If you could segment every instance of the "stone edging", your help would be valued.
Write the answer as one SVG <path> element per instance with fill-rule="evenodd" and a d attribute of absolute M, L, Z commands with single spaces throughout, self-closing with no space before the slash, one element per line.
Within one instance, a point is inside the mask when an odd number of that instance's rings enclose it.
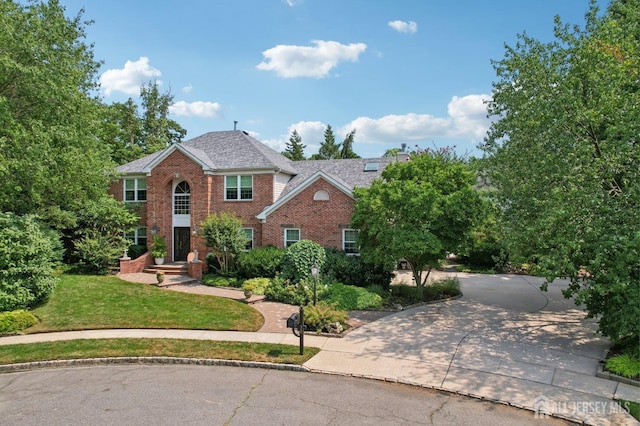
<path fill-rule="evenodd" d="M 167 364 L 174 365 L 227 366 L 253 368 L 258 368 L 304 372 L 309 372 L 310 370 L 302 365 L 233 360 L 194 358 L 168 357 L 116 357 L 112 358 L 98 358 L 78 359 L 54 360 L 0 365 L 0 374 L 7 373 L 50 368 L 79 367 L 88 366 L 136 364 L 151 365 Z"/>
<path fill-rule="evenodd" d="M 626 384 L 631 386 L 640 387 L 640 382 L 633 380 L 629 378 L 618 375 L 604 370 L 604 365 L 600 364 L 597 372 L 596 373 L 596 377 L 610 380 L 615 381 Z"/>

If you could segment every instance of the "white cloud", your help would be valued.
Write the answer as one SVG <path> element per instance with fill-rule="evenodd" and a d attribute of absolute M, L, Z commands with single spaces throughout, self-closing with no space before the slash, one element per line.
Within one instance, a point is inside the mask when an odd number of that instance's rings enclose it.
<path fill-rule="evenodd" d="M 356 142 L 379 144 L 395 143 L 415 141 L 426 141 L 435 139 L 444 139 L 461 138 L 475 140 L 482 138 L 487 131 L 490 125 L 484 101 L 490 99 L 490 95 L 470 95 L 461 97 L 454 96 L 448 104 L 448 117 L 438 117 L 428 114 L 409 113 L 400 115 L 392 114 L 379 118 L 359 117 L 341 128 L 339 135 L 356 128 Z"/>
<path fill-rule="evenodd" d="M 218 103 L 199 101 L 188 103 L 184 101 L 179 101 L 172 104 L 169 108 L 169 113 L 179 116 L 190 116 L 208 118 L 216 118 L 220 117 L 222 110 L 222 106 Z"/>
<path fill-rule="evenodd" d="M 193 86 L 190 84 L 189 84 L 181 89 L 181 91 L 185 93 L 189 93 L 193 90 Z"/>
<path fill-rule="evenodd" d="M 149 65 L 149 59 L 146 57 L 140 57 L 136 62 L 127 61 L 122 69 L 111 69 L 104 72 L 100 77 L 100 81 L 101 87 L 106 95 L 110 96 L 115 90 L 129 95 L 139 95 L 141 85 L 150 80 L 161 76 L 161 72 L 157 69 Z"/>
<path fill-rule="evenodd" d="M 407 22 L 399 20 L 389 21 L 388 26 L 399 32 L 406 33 L 416 33 L 418 28 L 416 22 L 412 21 Z"/>
<path fill-rule="evenodd" d="M 284 78 L 305 77 L 323 78 L 342 61 L 356 62 L 360 54 L 366 50 L 367 46 L 363 43 L 353 43 L 346 45 L 333 41 L 312 40 L 312 46 L 278 45 L 263 52 L 262 53 L 266 60 L 257 65 L 257 69 L 267 71 L 275 71 L 277 75 Z"/>

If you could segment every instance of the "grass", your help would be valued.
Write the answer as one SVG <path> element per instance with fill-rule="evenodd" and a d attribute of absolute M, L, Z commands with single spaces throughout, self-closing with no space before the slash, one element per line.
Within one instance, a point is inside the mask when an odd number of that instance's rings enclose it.
<path fill-rule="evenodd" d="M 261 314 L 247 305 L 232 300 L 211 296 L 189 294 L 160 289 L 154 286 L 126 282 L 112 276 L 94 276 L 62 274 L 58 285 L 47 302 L 31 311 L 41 322 L 27 329 L 25 333 L 35 333 L 72 330 L 122 328 L 191 329 L 249 331 L 257 331 L 262 325 L 264 320 Z"/>
<path fill-rule="evenodd" d="M 281 363 L 286 364 L 302 364 L 317 353 L 320 349 L 305 347 L 305 355 L 299 355 L 299 346 L 261 343 L 207 341 L 178 339 L 145 339 L 123 338 L 121 339 L 93 339 L 49 342 L 0 346 L 0 364 L 6 364 L 50 360 L 95 358 L 108 357 L 162 356 L 192 358 L 241 360 L 248 361 Z"/>
<path fill-rule="evenodd" d="M 640 403 L 638 402 L 629 401 L 623 400 L 619 400 L 619 402 L 624 408 L 628 410 L 631 415 L 637 420 L 640 420 Z"/>

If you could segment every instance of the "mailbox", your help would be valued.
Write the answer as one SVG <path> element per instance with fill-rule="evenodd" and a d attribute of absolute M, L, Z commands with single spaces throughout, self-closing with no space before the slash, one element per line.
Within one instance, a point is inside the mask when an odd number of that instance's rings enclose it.
<path fill-rule="evenodd" d="M 299 327 L 299 317 L 298 313 L 292 313 L 290 317 L 287 319 L 286 324 L 287 328 L 295 329 Z"/>

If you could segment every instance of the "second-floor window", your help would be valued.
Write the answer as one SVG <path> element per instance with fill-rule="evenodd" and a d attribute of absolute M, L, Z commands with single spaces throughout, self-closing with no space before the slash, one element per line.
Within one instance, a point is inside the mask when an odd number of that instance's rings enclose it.
<path fill-rule="evenodd" d="M 225 200 L 252 200 L 253 196 L 253 183 L 252 176 L 225 176 Z"/>
<path fill-rule="evenodd" d="M 124 201 L 129 202 L 147 201 L 147 195 L 146 178 L 130 178 L 128 179 L 124 179 Z"/>

